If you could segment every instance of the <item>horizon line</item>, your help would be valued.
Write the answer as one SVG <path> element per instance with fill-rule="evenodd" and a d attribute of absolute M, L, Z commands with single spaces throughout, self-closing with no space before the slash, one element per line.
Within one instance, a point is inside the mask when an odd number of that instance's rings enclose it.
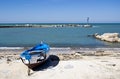
<path fill-rule="evenodd" d="M 50 24 L 55 23 L 59 24 L 57 23 L 87 23 L 85 22 L 0 22 L 0 24 L 9 24 L 16 23 L 20 24 L 18 23 L 22 24 L 20 23 L 26 23 L 30 24 L 34 23 L 38 23 L 43 24 L 41 23 L 45 24 L 44 23 Z M 95 23 L 120 23 L 120 22 L 90 22 L 90 24 Z"/>

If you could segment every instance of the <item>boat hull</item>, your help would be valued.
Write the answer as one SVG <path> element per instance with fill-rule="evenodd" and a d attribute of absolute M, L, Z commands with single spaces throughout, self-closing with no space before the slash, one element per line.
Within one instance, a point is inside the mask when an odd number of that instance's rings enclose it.
<path fill-rule="evenodd" d="M 43 43 L 40 44 L 32 48 L 27 50 L 22 53 L 21 53 L 20 57 L 21 57 L 22 62 L 30 68 L 33 68 L 43 63 L 48 59 L 49 55 L 48 52 L 49 54 L 49 49 L 50 49 L 48 45 Z"/>
<path fill-rule="evenodd" d="M 21 58 L 22 62 L 31 69 L 32 69 L 44 63 L 46 63 L 44 62 L 48 59 L 49 55 L 47 55 L 46 58 L 40 61 L 39 62 L 36 58 L 34 61 L 35 62 L 32 62 L 32 58 L 30 61 L 26 60 L 23 58 Z M 27 62 L 26 63 L 26 61 L 27 61 Z"/>
<path fill-rule="evenodd" d="M 22 58 L 21 57 L 22 62 L 31 69 L 32 69 L 44 63 L 45 63 L 46 60 L 41 61 L 41 62 L 36 63 L 32 63 L 28 64 L 30 63 L 27 64 L 24 62 Z"/>

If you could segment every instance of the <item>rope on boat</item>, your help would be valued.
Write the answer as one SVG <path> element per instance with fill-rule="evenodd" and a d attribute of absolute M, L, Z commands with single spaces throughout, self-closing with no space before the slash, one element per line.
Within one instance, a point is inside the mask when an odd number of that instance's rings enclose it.
<path fill-rule="evenodd" d="M 28 76 L 30 76 L 30 68 L 28 66 Z M 29 66 L 30 64 L 30 60 L 28 60 L 29 62 Z"/>

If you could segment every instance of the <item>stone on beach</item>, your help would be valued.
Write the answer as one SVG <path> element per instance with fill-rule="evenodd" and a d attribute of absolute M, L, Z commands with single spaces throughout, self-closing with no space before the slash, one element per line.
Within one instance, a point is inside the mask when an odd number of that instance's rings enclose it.
<path fill-rule="evenodd" d="M 95 38 L 99 39 L 103 41 L 112 42 L 112 43 L 115 42 L 120 42 L 119 33 L 105 33 L 102 35 L 98 35 L 100 34 L 95 35 Z"/>

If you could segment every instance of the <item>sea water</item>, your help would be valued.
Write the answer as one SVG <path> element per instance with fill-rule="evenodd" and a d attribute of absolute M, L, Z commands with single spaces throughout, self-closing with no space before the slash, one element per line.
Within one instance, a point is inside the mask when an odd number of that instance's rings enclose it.
<path fill-rule="evenodd" d="M 120 43 L 110 43 L 103 41 L 101 41 L 92 37 L 88 37 L 88 35 L 91 35 L 96 33 L 100 34 L 107 33 L 120 33 L 120 23 L 93 23 L 91 28 L 75 27 L 54 27 L 38 28 L 0 28 L 0 47 L 31 47 L 36 45 L 40 43 L 41 41 L 46 43 L 50 45 L 52 47 L 120 47 Z"/>

